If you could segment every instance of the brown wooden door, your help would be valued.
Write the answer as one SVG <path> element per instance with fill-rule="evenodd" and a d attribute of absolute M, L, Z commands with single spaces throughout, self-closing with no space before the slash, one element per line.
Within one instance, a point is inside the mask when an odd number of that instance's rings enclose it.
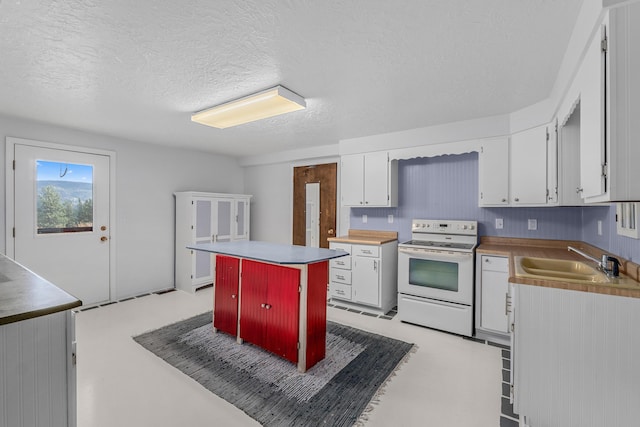
<path fill-rule="evenodd" d="M 329 248 L 327 238 L 331 237 L 335 237 L 336 219 L 337 175 L 337 163 L 324 164 L 298 167 L 294 168 L 293 196 L 294 200 L 293 207 L 293 245 L 306 245 L 306 183 L 320 183 L 320 221 L 319 246 L 325 248 Z"/>

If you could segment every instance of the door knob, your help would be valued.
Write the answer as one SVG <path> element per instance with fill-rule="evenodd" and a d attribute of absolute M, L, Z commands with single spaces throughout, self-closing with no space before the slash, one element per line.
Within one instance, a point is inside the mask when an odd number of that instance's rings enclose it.
<path fill-rule="evenodd" d="M 329 235 L 333 235 L 334 233 L 334 229 L 329 229 L 328 232 Z"/>
<path fill-rule="evenodd" d="M 106 236 L 102 236 L 100 239 L 100 241 L 104 242 L 108 240 L 108 237 Z"/>

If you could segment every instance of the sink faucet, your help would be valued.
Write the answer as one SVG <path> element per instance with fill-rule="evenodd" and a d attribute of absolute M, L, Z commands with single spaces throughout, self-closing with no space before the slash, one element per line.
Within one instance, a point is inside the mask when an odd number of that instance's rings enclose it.
<path fill-rule="evenodd" d="M 618 259 L 609 255 L 603 254 L 601 263 L 603 271 L 605 272 L 607 276 L 612 277 L 619 277 L 619 267 L 620 263 Z M 611 265 L 611 267 L 608 266 Z"/>
<path fill-rule="evenodd" d="M 599 260 L 571 246 L 568 246 L 568 250 L 576 253 L 580 255 L 585 258 L 597 263 L 599 269 L 601 269 L 607 276 L 612 277 L 618 277 L 619 273 L 619 267 L 620 263 L 618 259 L 603 253 L 601 260 Z M 608 266 L 611 264 L 611 267 Z"/>

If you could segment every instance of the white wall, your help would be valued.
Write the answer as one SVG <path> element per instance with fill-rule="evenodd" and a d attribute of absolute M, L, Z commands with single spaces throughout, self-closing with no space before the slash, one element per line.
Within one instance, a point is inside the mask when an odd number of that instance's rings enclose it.
<path fill-rule="evenodd" d="M 235 159 L 206 153 L 165 147 L 126 140 L 17 119 L 0 116 L 0 139 L 3 145 L 0 155 L 0 166 L 5 164 L 5 138 L 9 136 L 63 144 L 116 151 L 116 211 L 115 226 L 116 234 L 113 238 L 116 248 L 116 294 L 112 299 L 174 287 L 174 236 L 175 204 L 173 195 L 175 191 L 199 191 L 243 193 L 244 187 L 242 170 Z M 5 171 L 0 172 L 0 222 L 5 223 Z M 5 227 L 0 227 L 0 246 L 5 254 Z"/>
<path fill-rule="evenodd" d="M 293 166 L 289 163 L 278 163 L 266 165 L 245 167 L 244 172 L 245 193 L 253 195 L 251 202 L 251 240 L 257 240 L 288 244 L 292 243 L 293 175 Z"/>

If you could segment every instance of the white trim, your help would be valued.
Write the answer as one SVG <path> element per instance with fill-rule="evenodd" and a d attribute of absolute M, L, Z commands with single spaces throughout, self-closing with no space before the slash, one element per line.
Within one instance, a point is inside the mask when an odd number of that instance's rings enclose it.
<path fill-rule="evenodd" d="M 13 229 L 15 225 L 15 188 L 13 162 L 15 158 L 15 145 L 22 145 L 91 154 L 108 156 L 110 161 L 109 179 L 110 189 L 109 199 L 110 209 L 109 214 L 110 220 L 109 286 L 110 302 L 116 294 L 116 247 L 117 243 L 116 234 L 117 227 L 116 220 L 116 151 L 106 150 L 77 146 L 46 142 L 35 140 L 12 137 L 6 137 L 5 168 L 5 250 L 8 257 L 15 258 L 15 239 L 13 235 Z"/>

